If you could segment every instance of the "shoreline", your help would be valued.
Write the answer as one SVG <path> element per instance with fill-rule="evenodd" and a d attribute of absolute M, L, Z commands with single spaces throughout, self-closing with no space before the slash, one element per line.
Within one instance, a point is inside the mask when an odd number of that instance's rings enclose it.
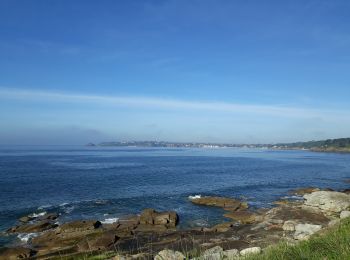
<path fill-rule="evenodd" d="M 7 230 L 7 234 L 27 234 L 27 242 L 18 247 L 1 249 L 0 256 L 23 255 L 28 258 L 45 259 L 59 255 L 72 256 L 82 254 L 100 254 L 104 252 L 112 252 L 126 256 L 139 255 L 137 259 L 152 259 L 163 249 L 170 248 L 194 257 L 203 254 L 212 248 L 219 247 L 228 254 L 233 254 L 233 249 L 240 251 L 250 248 L 259 251 L 282 240 L 294 244 L 309 238 L 314 233 L 336 223 L 343 214 L 350 214 L 350 193 L 348 189 L 340 192 L 331 190 L 322 190 L 315 188 L 306 188 L 293 191 L 292 194 L 301 198 L 297 200 L 281 200 L 275 202 L 275 206 L 270 209 L 259 209 L 253 210 L 244 202 L 232 198 L 201 196 L 195 196 L 188 198 L 191 202 L 201 207 L 206 207 L 209 211 L 212 206 L 224 209 L 224 218 L 231 219 L 211 227 L 180 229 L 176 227 L 181 218 L 175 211 L 158 212 L 153 209 L 146 209 L 137 215 L 124 219 L 120 219 L 113 223 L 102 223 L 96 220 L 81 220 L 58 224 L 59 215 L 54 213 L 44 214 L 36 216 L 23 216 L 15 227 Z M 324 201 L 312 201 L 322 193 L 328 203 L 336 195 L 340 201 L 338 208 L 324 208 Z M 149 237 L 153 240 L 150 246 Z M 343 201 L 348 199 L 348 204 Z"/>

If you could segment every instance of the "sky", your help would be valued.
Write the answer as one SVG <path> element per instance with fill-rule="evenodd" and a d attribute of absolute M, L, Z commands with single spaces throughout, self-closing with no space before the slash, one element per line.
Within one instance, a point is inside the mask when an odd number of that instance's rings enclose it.
<path fill-rule="evenodd" d="M 84 144 L 90 142 L 145 140 L 184 142 L 255 143 L 274 143 L 350 137 L 350 1 L 346 0 L 244 0 L 170 0 L 98 1 L 80 0 L 40 1 L 0 0 L 0 144 L 11 145 L 26 144 Z"/>

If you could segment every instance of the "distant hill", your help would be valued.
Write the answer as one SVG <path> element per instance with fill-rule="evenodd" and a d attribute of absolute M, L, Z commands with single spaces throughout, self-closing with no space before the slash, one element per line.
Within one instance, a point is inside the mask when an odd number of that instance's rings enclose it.
<path fill-rule="evenodd" d="M 338 139 L 332 139 L 317 141 L 299 142 L 293 143 L 277 144 L 273 147 L 275 148 L 286 149 L 306 149 L 314 151 L 336 152 L 350 152 L 350 138 L 340 138 Z"/>

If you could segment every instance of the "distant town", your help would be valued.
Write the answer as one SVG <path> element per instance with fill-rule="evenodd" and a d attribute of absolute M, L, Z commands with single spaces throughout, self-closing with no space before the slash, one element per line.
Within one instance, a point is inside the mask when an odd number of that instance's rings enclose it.
<path fill-rule="evenodd" d="M 331 139 L 319 141 L 298 142 L 294 143 L 265 144 L 234 144 L 212 143 L 186 142 L 177 142 L 155 141 L 127 141 L 107 142 L 103 142 L 98 144 L 90 143 L 86 146 L 99 146 L 132 147 L 152 147 L 185 148 L 250 148 L 271 149 L 290 150 L 297 149 L 328 152 L 350 152 L 350 138 L 340 138 L 338 139 Z"/>

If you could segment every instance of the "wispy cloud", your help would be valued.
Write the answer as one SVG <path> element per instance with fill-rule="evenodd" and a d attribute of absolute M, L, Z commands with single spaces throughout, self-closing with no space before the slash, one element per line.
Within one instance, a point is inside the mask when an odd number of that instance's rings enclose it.
<path fill-rule="evenodd" d="M 337 110 L 317 109 L 276 105 L 243 104 L 226 102 L 208 101 L 197 101 L 174 99 L 153 97 L 123 96 L 109 96 L 86 94 L 81 94 L 62 92 L 47 91 L 6 88 L 0 88 L 0 99 L 16 99 L 24 101 L 46 102 L 47 101 L 54 102 L 85 103 L 103 105 L 123 106 L 137 108 L 153 108 L 165 110 L 205 111 L 241 114 L 247 114 L 275 116 L 285 117 L 304 118 L 316 117 L 349 118 L 350 114 L 349 111 Z"/>

